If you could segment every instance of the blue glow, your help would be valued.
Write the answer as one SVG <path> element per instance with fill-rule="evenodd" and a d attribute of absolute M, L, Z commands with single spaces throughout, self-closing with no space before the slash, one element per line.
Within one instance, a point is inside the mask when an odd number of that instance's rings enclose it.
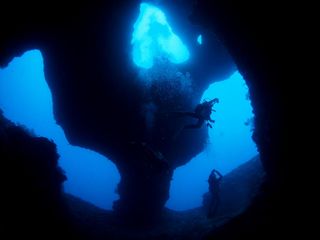
<path fill-rule="evenodd" d="M 131 43 L 133 46 L 133 61 L 139 67 L 147 69 L 153 66 L 155 58 L 161 56 L 167 57 L 171 62 L 176 64 L 184 62 L 189 59 L 189 51 L 178 36 L 174 34 L 170 26 L 167 21 L 165 14 L 158 8 L 152 5 L 145 3 L 141 3 L 140 8 L 140 13 L 138 18 L 134 25 L 134 31 L 132 35 Z"/>
<path fill-rule="evenodd" d="M 113 201 L 119 198 L 115 192 L 115 188 L 120 180 L 120 176 L 114 164 L 103 156 L 93 151 L 86 149 L 70 145 L 65 137 L 63 130 L 56 123 L 53 116 L 52 99 L 50 91 L 44 77 L 42 56 L 40 51 L 34 50 L 26 53 L 20 58 L 15 58 L 6 69 L 0 69 L 0 107 L 3 111 L 5 116 L 12 121 L 23 125 L 32 130 L 36 135 L 46 137 L 53 140 L 57 145 L 58 151 L 61 157 L 59 162 L 61 166 L 65 171 L 68 179 L 64 185 L 65 191 L 90 202 L 102 208 L 111 209 Z"/>
<path fill-rule="evenodd" d="M 202 195 L 209 190 L 207 180 L 210 173 L 213 168 L 219 170 L 222 174 L 226 174 L 235 168 L 258 154 L 256 146 L 252 139 L 252 135 L 251 126 L 245 123 L 253 117 L 252 109 L 250 101 L 247 97 L 248 89 L 244 80 L 239 72 L 235 72 L 232 76 L 224 81 L 213 83 L 204 93 L 202 99 L 211 99 L 218 97 L 220 101 L 214 108 L 217 111 L 212 113 L 212 119 L 216 120 L 211 130 L 209 127 L 209 142 L 205 151 L 200 154 L 186 165 L 175 170 L 170 191 L 170 198 L 167 203 L 167 207 L 176 210 L 185 210 L 201 206 L 202 202 Z"/>
<path fill-rule="evenodd" d="M 199 45 L 202 45 L 202 35 L 201 34 L 197 37 L 197 41 Z"/>

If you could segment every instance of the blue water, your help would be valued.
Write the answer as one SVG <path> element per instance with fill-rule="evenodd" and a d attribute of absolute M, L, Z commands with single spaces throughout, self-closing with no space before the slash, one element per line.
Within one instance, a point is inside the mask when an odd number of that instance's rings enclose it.
<path fill-rule="evenodd" d="M 256 146 L 252 139 L 252 126 L 247 124 L 253 116 L 251 103 L 247 97 L 248 89 L 243 78 L 239 72 L 235 72 L 231 77 L 223 81 L 212 84 L 204 93 L 202 99 L 211 99 L 218 97 L 220 101 L 214 108 L 217 112 L 213 112 L 211 118 L 216 121 L 213 125 L 212 129 L 209 128 L 209 138 L 207 146 L 205 150 L 187 164 L 175 170 L 170 191 L 170 197 L 166 206 L 175 210 L 185 210 L 199 206 L 201 206 L 203 194 L 208 191 L 208 186 L 207 179 L 212 169 L 215 168 L 223 174 L 226 174 L 235 168 L 258 154 Z"/>
<path fill-rule="evenodd" d="M 154 59 L 159 56 L 166 56 L 171 62 L 176 64 L 184 62 L 189 59 L 189 51 L 180 38 L 175 34 L 167 21 L 165 14 L 158 8 L 152 5 L 143 2 L 140 6 L 140 12 L 138 18 L 134 24 L 131 44 L 133 45 L 133 61 L 139 67 L 147 69 L 153 67 Z"/>
<path fill-rule="evenodd" d="M 118 171 L 113 163 L 103 156 L 91 150 L 70 145 L 67 140 L 63 131 L 55 122 L 53 114 L 52 101 L 52 96 L 44 77 L 42 56 L 40 51 L 34 50 L 25 53 L 22 57 L 14 59 L 6 69 L 0 69 L 0 108 L 4 111 L 4 115 L 13 122 L 24 125 L 38 136 L 43 136 L 53 140 L 57 145 L 58 151 L 61 157 L 60 164 L 66 173 L 68 179 L 64 185 L 65 191 L 79 197 L 105 209 L 111 209 L 113 201 L 119 198 L 114 189 L 120 180 Z"/>

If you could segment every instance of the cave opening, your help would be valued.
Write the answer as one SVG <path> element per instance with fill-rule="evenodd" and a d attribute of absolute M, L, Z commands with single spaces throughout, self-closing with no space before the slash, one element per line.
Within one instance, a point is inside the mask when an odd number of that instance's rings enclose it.
<path fill-rule="evenodd" d="M 187 164 L 176 169 L 173 178 L 170 190 L 170 198 L 167 203 L 168 208 L 176 210 L 186 210 L 202 206 L 203 200 L 203 196 L 208 190 L 208 184 L 207 180 L 212 169 L 216 169 L 224 175 L 228 174 L 238 167 L 256 157 L 258 153 L 255 143 L 252 139 L 253 123 L 253 115 L 250 101 L 248 98 L 248 89 L 240 73 L 237 71 L 227 79 L 212 84 L 203 94 L 202 100 L 218 97 L 221 101 L 215 106 L 216 112 L 212 112 L 212 117 L 215 121 L 213 128 L 208 128 L 208 138 L 206 146 L 204 150 Z"/>
<path fill-rule="evenodd" d="M 133 61 L 138 67 L 149 69 L 154 65 L 154 58 L 156 57 L 165 56 L 170 62 L 178 64 L 186 61 L 189 57 L 189 52 L 187 48 L 178 36 L 173 31 L 166 18 L 165 13 L 155 6 L 147 3 L 141 3 L 139 16 L 133 26 L 134 30 L 132 35 L 132 39 L 131 43 L 133 47 Z"/>
<path fill-rule="evenodd" d="M 71 145 L 66 138 L 64 131 L 56 122 L 53 113 L 53 106 L 51 93 L 44 77 L 42 53 L 38 50 L 31 50 L 26 52 L 20 57 L 14 58 L 6 68 L 0 70 L 0 108 L 6 118 L 19 125 L 23 126 L 37 136 L 45 137 L 53 140 L 57 147 L 60 157 L 59 164 L 65 172 L 68 180 L 64 182 L 64 191 L 78 197 L 104 209 L 112 209 L 113 202 L 118 199 L 115 189 L 120 180 L 120 175 L 115 165 L 105 157 L 98 153 L 88 149 Z"/>

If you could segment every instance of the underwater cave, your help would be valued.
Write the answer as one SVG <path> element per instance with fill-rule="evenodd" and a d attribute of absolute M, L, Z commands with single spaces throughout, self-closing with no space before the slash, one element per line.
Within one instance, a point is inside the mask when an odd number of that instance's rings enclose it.
<path fill-rule="evenodd" d="M 29 197 L 20 207 L 25 212 L 23 220 L 34 214 L 39 219 L 34 222 L 44 225 L 43 231 L 56 228 L 77 238 L 98 239 L 109 237 L 128 239 L 148 239 L 152 238 L 173 239 L 197 239 L 228 234 L 228 228 L 244 231 L 237 219 L 254 217 L 258 216 L 260 227 L 270 220 L 262 219 L 265 210 L 264 206 L 270 183 L 276 178 L 277 161 L 280 157 L 280 138 L 275 129 L 281 129 L 266 112 L 270 107 L 263 94 L 271 89 L 264 78 L 258 82 L 243 57 L 233 46 L 235 40 L 223 32 L 218 26 L 212 27 L 203 3 L 195 6 L 191 1 L 131 1 L 126 4 L 115 3 L 111 5 L 99 3 L 80 5 L 71 21 L 64 11 L 60 22 L 49 23 L 46 31 L 38 26 L 39 35 L 31 33 L 10 44 L 1 40 L 5 50 L 0 59 L 0 154 L 8 161 L 6 167 L 16 172 L 17 178 L 11 185 L 16 186 L 25 178 L 23 193 Z M 216 196 L 211 192 L 208 180 L 210 173 L 214 168 L 222 174 L 217 210 L 213 217 L 208 215 Z M 195 115 L 197 108 L 217 97 L 207 119 L 202 115 Z M 268 145 L 270 136 L 274 140 L 274 146 Z M 18 198 L 20 192 L 12 192 L 12 197 Z M 33 228 L 26 225 L 29 233 L 34 234 Z M 38 221 L 47 216 L 49 222 Z M 220 18 L 219 12 L 214 11 L 215 17 Z M 273 123 L 276 128 L 267 128 Z M 10 219 L 10 213 L 6 213 L 6 218 Z M 31 20 L 30 27 L 37 21 Z"/>
<path fill-rule="evenodd" d="M 6 69 L 0 72 L 1 86 L 0 105 L 5 117 L 18 124 L 24 126 L 36 135 L 46 137 L 53 140 L 57 144 L 59 154 L 61 158 L 59 162 L 67 177 L 64 187 L 65 191 L 102 208 L 111 210 L 113 201 L 118 200 L 115 191 L 120 178 L 117 168 L 102 156 L 90 150 L 70 145 L 65 137 L 62 129 L 55 122 L 52 110 L 52 98 L 43 73 L 43 60 L 40 52 L 35 50 L 27 53 L 18 59 L 14 59 Z M 179 168 L 175 173 L 171 185 L 170 196 L 167 205 L 170 209 L 176 210 L 191 209 L 202 205 L 202 196 L 208 189 L 206 180 L 213 168 L 217 168 L 224 175 L 245 162 L 250 160 L 258 154 L 251 137 L 253 115 L 246 85 L 240 74 L 236 72 L 226 80 L 218 79 L 218 83 L 212 84 L 204 93 L 200 102 L 217 97 L 222 101 L 216 107 L 218 112 L 215 117 L 214 129 L 209 128 L 209 135 L 204 152 L 200 154 L 187 165 Z M 133 45 L 133 61 L 138 68 L 151 69 L 156 73 L 151 77 L 144 77 L 143 80 L 150 81 L 166 81 L 175 80 L 172 76 L 184 75 L 179 69 L 170 65 L 170 63 L 177 64 L 187 61 L 190 55 L 187 47 L 173 31 L 163 11 L 152 5 L 142 2 L 138 19 L 134 24 L 131 44 Z M 192 84 L 189 79 L 181 79 L 180 85 L 169 85 L 170 92 L 162 92 L 159 97 L 166 98 L 179 92 L 182 85 Z M 152 63 L 161 57 L 165 59 L 159 71 Z M 147 121 L 155 120 L 153 116 L 155 110 L 147 110 Z M 202 45 L 202 34 L 196 38 L 198 44 Z M 162 71 L 171 71 L 170 76 L 163 76 Z M 151 103 L 153 108 L 157 107 L 155 103 Z M 226 149 L 233 149 L 232 153 Z"/>

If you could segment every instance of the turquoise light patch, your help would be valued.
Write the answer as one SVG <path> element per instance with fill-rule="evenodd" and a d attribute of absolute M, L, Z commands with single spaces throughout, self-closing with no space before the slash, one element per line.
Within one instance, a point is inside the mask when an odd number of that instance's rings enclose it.
<path fill-rule="evenodd" d="M 152 67 L 154 63 L 154 59 L 161 56 L 166 57 L 171 62 L 177 64 L 184 62 L 189 59 L 190 54 L 187 48 L 176 34 L 173 33 L 172 29 L 168 23 L 165 14 L 158 8 L 152 5 L 143 2 L 140 6 L 140 13 L 138 18 L 134 25 L 134 31 L 132 35 L 131 43 L 133 46 L 133 61 L 139 67 L 147 69 Z"/>
<path fill-rule="evenodd" d="M 199 45 L 202 45 L 202 35 L 201 34 L 197 37 L 197 41 Z"/>

